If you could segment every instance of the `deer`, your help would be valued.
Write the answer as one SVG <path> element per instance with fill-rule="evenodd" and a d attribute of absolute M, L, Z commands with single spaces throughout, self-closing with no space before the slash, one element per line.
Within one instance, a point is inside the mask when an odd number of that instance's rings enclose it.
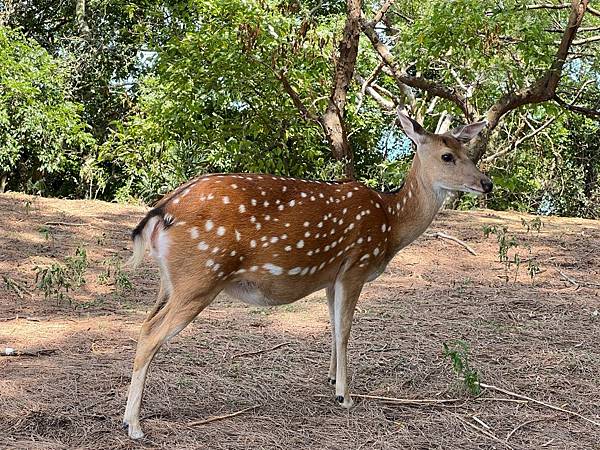
<path fill-rule="evenodd" d="M 179 333 L 222 292 L 251 305 L 277 306 L 291 303 L 325 288 L 328 306 L 332 341 L 328 380 L 335 388 L 335 399 L 342 407 L 350 408 L 353 404 L 347 381 L 347 346 L 356 305 L 364 285 L 380 276 L 393 257 L 428 228 L 450 192 L 463 191 L 482 195 L 491 192 L 493 185 L 490 178 L 478 170 L 469 157 L 465 145 L 487 125 L 485 121 L 457 127 L 443 134 L 430 133 L 405 113 L 399 112 L 398 121 L 405 134 L 417 146 L 412 164 L 401 187 L 393 192 L 378 192 L 356 181 L 318 181 L 260 174 L 210 174 L 193 179 L 163 197 L 146 215 L 132 232 L 133 247 L 132 266 L 140 265 L 148 248 L 159 268 L 161 280 L 157 300 L 141 325 L 123 423 L 131 439 L 143 438 L 139 415 L 148 367 L 162 344 Z"/>

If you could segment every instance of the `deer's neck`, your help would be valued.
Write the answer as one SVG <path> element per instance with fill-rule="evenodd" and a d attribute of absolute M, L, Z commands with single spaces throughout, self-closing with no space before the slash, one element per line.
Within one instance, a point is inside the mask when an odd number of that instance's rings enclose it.
<path fill-rule="evenodd" d="M 390 250 L 392 255 L 409 244 L 422 234 L 429 226 L 445 201 L 447 193 L 445 190 L 437 189 L 433 186 L 427 175 L 421 172 L 421 165 L 418 155 L 415 155 L 411 168 L 402 187 L 397 193 L 386 196 L 386 208 L 389 218 L 389 222 L 392 227 L 390 238 Z"/>

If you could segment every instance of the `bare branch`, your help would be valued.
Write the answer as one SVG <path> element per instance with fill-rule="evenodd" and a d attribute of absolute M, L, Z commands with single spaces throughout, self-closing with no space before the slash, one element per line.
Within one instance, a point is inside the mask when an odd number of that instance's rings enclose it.
<path fill-rule="evenodd" d="M 591 37 L 572 41 L 572 45 L 581 45 L 593 42 L 600 41 L 600 35 L 596 35 Z"/>
<path fill-rule="evenodd" d="M 592 118 L 600 118 L 600 111 L 591 109 L 584 107 L 565 102 L 565 101 L 556 94 L 555 94 L 553 98 L 557 103 L 566 109 Z"/>
<path fill-rule="evenodd" d="M 306 120 L 312 121 L 320 123 L 319 118 L 308 110 L 301 100 L 299 95 L 291 85 L 288 79 L 284 70 L 276 71 L 275 69 L 274 73 L 277 79 L 279 79 L 282 84 L 283 88 L 290 97 L 295 106 L 299 111 L 302 117 Z"/>
<path fill-rule="evenodd" d="M 580 27 L 578 31 L 579 33 L 584 32 L 600 31 L 600 26 L 595 26 L 593 27 Z M 557 28 L 555 29 L 547 29 L 545 30 L 546 32 L 559 33 L 563 34 L 565 30 Z M 589 12 L 589 7 L 588 10 Z"/>
<path fill-rule="evenodd" d="M 531 132 L 523 136 L 515 141 L 510 145 L 503 149 L 481 160 L 483 163 L 488 164 L 492 162 L 498 158 L 512 152 L 520 145 L 527 140 L 534 137 L 556 121 L 559 116 L 554 116 L 546 121 L 539 127 L 535 129 Z"/>
<path fill-rule="evenodd" d="M 396 0 L 386 0 L 386 1 L 376 13 L 373 18 L 372 23 L 371 21 L 372 26 L 374 26 L 383 19 L 383 18 L 389 9 L 393 4 Z"/>
<path fill-rule="evenodd" d="M 385 63 L 380 62 L 366 80 L 360 81 L 361 85 L 361 89 L 358 96 L 357 111 L 359 111 L 362 105 L 365 92 L 381 71 Z M 355 72 L 355 79 L 362 78 Z"/>
<path fill-rule="evenodd" d="M 525 8 L 529 10 L 544 9 L 566 9 L 572 6 L 566 3 L 564 4 L 555 4 L 545 3 L 547 4 L 528 5 L 527 4 Z"/>
<path fill-rule="evenodd" d="M 363 86 L 367 86 L 365 91 L 367 93 L 385 110 L 391 111 L 396 109 L 396 103 L 383 97 L 373 85 L 368 86 L 366 84 L 366 80 L 359 75 L 355 73 L 355 78 L 357 82 L 363 84 Z M 361 102 L 362 104 L 362 97 Z"/>

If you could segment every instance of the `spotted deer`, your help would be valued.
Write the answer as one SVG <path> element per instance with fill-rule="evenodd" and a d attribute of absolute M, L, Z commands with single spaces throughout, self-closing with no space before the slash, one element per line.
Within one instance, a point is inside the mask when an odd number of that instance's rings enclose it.
<path fill-rule="evenodd" d="M 139 414 L 148 367 L 160 346 L 183 329 L 222 291 L 252 305 L 280 305 L 292 303 L 320 289 L 325 289 L 328 302 L 332 340 L 329 380 L 335 387 L 335 399 L 346 409 L 353 405 L 347 383 L 347 346 L 355 307 L 364 284 L 377 278 L 398 251 L 413 241 L 427 229 L 450 191 L 462 191 L 481 194 L 491 192 L 492 181 L 479 171 L 468 157 L 463 146 L 483 129 L 485 122 L 477 122 L 440 135 L 429 133 L 406 115 L 399 113 L 399 121 L 406 134 L 417 146 L 411 168 L 401 188 L 393 193 L 378 192 L 355 181 L 325 182 L 256 174 L 213 174 L 194 179 L 165 196 L 141 221 L 132 234 L 134 244 L 133 265 L 140 263 L 148 246 L 159 267 L 161 280 L 158 299 L 141 326 L 124 419 L 130 438 L 142 438 Z"/>

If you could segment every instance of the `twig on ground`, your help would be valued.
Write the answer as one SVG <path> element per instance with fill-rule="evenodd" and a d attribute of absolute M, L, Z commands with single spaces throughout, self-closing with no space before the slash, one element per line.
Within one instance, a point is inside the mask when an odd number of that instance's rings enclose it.
<path fill-rule="evenodd" d="M 479 397 L 474 400 L 487 401 L 492 401 L 507 402 L 524 404 L 528 402 L 525 400 L 513 399 L 509 398 L 489 397 Z"/>
<path fill-rule="evenodd" d="M 292 344 L 292 342 L 284 342 L 273 347 L 266 349 L 251 352 L 247 352 L 233 355 L 232 358 L 233 359 L 240 357 L 252 356 L 264 353 L 275 350 L 281 347 Z"/>
<path fill-rule="evenodd" d="M 464 248 L 470 253 L 475 256 L 479 256 L 478 255 L 475 250 L 463 241 L 457 238 L 442 232 L 437 231 L 439 232 L 430 233 L 426 233 L 427 236 L 445 239 L 452 241 L 458 244 Z"/>
<path fill-rule="evenodd" d="M 546 407 L 554 410 L 563 412 L 580 418 L 597 426 L 600 426 L 600 423 L 586 417 L 576 412 L 561 408 L 545 402 L 534 399 L 530 397 L 513 392 L 499 387 L 482 383 L 479 383 L 479 386 L 483 388 L 492 390 L 506 394 L 511 396 L 529 401 Z"/>
<path fill-rule="evenodd" d="M 48 349 L 26 350 L 28 349 L 22 350 L 17 350 L 11 347 L 8 347 L 0 349 L 0 356 L 41 356 L 50 355 L 58 351 L 58 349 Z"/>
<path fill-rule="evenodd" d="M 474 420 L 481 425 L 486 429 L 489 430 L 490 428 L 490 426 L 486 424 L 483 420 L 480 419 L 476 416 L 475 415 L 471 416 L 473 420 Z"/>
<path fill-rule="evenodd" d="M 189 422 L 187 425 L 192 426 L 202 425 L 221 420 L 229 418 L 234 417 L 250 410 L 258 408 L 261 405 L 256 405 L 249 407 L 245 408 L 236 412 L 224 415 L 212 417 L 207 419 Z"/>
<path fill-rule="evenodd" d="M 377 396 L 362 394 L 351 394 L 355 397 L 375 400 L 379 400 L 383 401 L 387 403 L 402 404 L 410 404 L 419 405 L 452 403 L 464 400 L 462 399 L 455 398 L 449 399 L 435 399 L 429 398 L 421 399 L 399 398 L 389 397 Z"/>
<path fill-rule="evenodd" d="M 529 424 L 542 421 L 547 420 L 546 418 L 541 418 L 543 419 L 537 419 L 529 420 L 520 424 L 516 427 L 509 433 L 505 439 L 506 442 L 510 441 L 509 440 L 513 435 L 515 433 L 520 429 L 525 426 Z"/>
<path fill-rule="evenodd" d="M 421 399 L 399 398 L 379 396 L 368 395 L 364 394 L 357 394 L 353 393 L 352 396 L 358 398 L 362 398 L 372 400 L 380 400 L 385 403 L 391 404 L 418 405 L 427 405 L 442 404 L 459 402 L 465 399 L 454 398 L 450 399 L 433 399 L 429 398 Z M 330 397 L 329 395 L 315 394 L 314 397 Z"/>
<path fill-rule="evenodd" d="M 557 268 L 558 273 L 567 281 L 573 285 L 577 287 L 579 287 L 579 283 L 576 280 L 569 276 L 565 274 L 562 270 L 558 269 Z"/>
<path fill-rule="evenodd" d="M 86 226 L 89 224 L 85 223 L 79 223 L 63 222 L 51 221 L 49 222 L 45 222 L 45 225 L 56 226 Z"/>
<path fill-rule="evenodd" d="M 557 268 L 558 273 L 567 281 L 573 285 L 577 287 L 583 286 L 587 286 L 600 287 L 600 284 L 583 281 L 579 281 L 571 277 L 565 273 L 561 270 Z"/>
<path fill-rule="evenodd" d="M 459 416 L 458 414 L 452 413 L 453 415 L 463 423 L 468 426 L 497 442 L 500 443 L 509 448 L 511 449 L 514 448 L 507 443 L 508 442 L 503 441 L 497 437 L 493 434 L 473 424 Z"/>
<path fill-rule="evenodd" d="M 16 315 L 15 317 L 0 318 L 0 322 L 4 322 L 9 321 L 22 319 L 23 320 L 38 322 L 41 320 L 41 319 L 33 317 L 28 317 Z"/>

